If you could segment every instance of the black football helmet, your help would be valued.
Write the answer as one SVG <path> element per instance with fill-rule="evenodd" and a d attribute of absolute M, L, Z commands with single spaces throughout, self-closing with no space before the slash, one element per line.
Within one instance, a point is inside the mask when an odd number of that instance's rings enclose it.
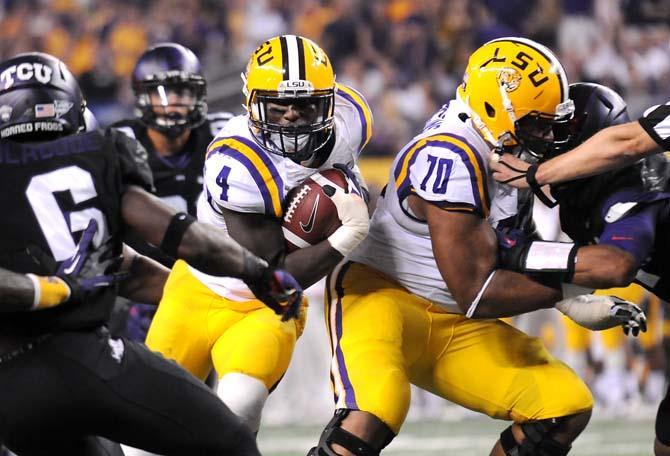
<path fill-rule="evenodd" d="M 559 155 L 577 147 L 599 131 L 607 127 L 629 122 L 629 117 L 626 104 L 620 95 L 610 88 L 594 83 L 576 83 L 569 86 L 569 95 L 575 105 L 574 116 L 568 124 L 570 138 L 565 146 L 556 149 L 555 155 Z M 551 193 L 561 206 L 561 222 L 565 232 L 575 239 L 577 230 L 572 230 L 571 225 L 577 219 L 587 217 L 591 208 L 613 189 L 637 186 L 640 182 L 640 165 L 635 165 L 594 176 L 564 183 L 551 185 Z M 580 242 L 586 241 L 580 238 Z"/>
<path fill-rule="evenodd" d="M 85 131 L 86 127 L 84 117 L 86 103 L 77 81 L 62 61 L 46 53 L 35 52 L 20 54 L 0 64 L 0 138 L 10 138 L 14 140 L 40 141 Z"/>
<path fill-rule="evenodd" d="M 575 108 L 572 119 L 564 126 L 565 130 L 554 130 L 555 137 L 559 138 L 563 137 L 567 139 L 561 146 L 554 149 L 552 154 L 545 155 L 545 160 L 561 154 L 578 146 L 599 131 L 609 126 L 630 122 L 626 103 L 617 92 L 601 84 L 581 82 L 570 84 L 569 89 L 569 97 L 573 100 Z"/>
<path fill-rule="evenodd" d="M 160 43 L 146 50 L 139 59 L 132 73 L 132 85 L 136 100 L 136 107 L 139 111 L 142 122 L 148 127 L 171 137 L 179 136 L 184 130 L 196 128 L 205 121 L 207 112 L 206 95 L 206 83 L 203 76 L 200 62 L 194 53 L 184 46 L 174 43 Z"/>

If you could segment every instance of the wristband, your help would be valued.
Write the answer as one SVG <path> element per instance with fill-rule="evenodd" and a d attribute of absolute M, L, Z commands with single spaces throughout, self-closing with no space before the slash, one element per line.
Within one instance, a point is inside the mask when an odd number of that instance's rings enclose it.
<path fill-rule="evenodd" d="M 183 212 L 179 212 L 173 216 L 166 230 L 163 240 L 161 241 L 160 248 L 163 252 L 172 257 L 176 258 L 178 249 L 185 232 L 193 222 L 197 220 L 192 216 Z"/>
<path fill-rule="evenodd" d="M 63 279 L 55 276 L 39 276 L 32 274 L 26 274 L 33 284 L 34 290 L 34 298 L 31 310 L 38 310 L 53 307 L 62 303 L 70 298 L 71 293 L 71 289 Z"/>

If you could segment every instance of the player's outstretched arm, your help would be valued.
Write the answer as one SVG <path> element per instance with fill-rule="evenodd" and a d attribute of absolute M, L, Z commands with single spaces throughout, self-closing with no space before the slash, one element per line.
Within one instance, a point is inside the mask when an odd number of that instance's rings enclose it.
<path fill-rule="evenodd" d="M 486 219 L 474 214 L 444 210 L 415 196 L 411 196 L 412 209 L 415 213 L 424 215 L 428 222 L 434 255 L 439 269 L 458 305 L 467 316 L 473 318 L 494 318 L 511 316 L 551 306 L 561 298 L 561 293 L 553 288 L 544 286 L 521 274 L 504 270 L 497 270 L 497 243 L 495 234 Z"/>
<path fill-rule="evenodd" d="M 189 264 L 210 274 L 223 276 L 242 277 L 249 273 L 246 268 L 255 266 L 259 269 L 265 266 L 262 261 L 254 256 L 219 229 L 213 226 L 197 222 L 184 214 L 181 218 L 176 211 L 151 194 L 136 186 L 130 186 L 123 196 L 122 203 L 122 215 L 126 225 L 142 238 L 179 258 L 186 260 Z"/>
<path fill-rule="evenodd" d="M 495 179 L 519 188 L 527 188 L 529 184 L 529 175 L 539 186 L 569 181 L 590 176 L 629 165 L 647 156 L 661 151 L 660 147 L 641 125 L 638 121 L 609 127 L 600 131 L 576 148 L 557 157 L 532 167 L 520 159 L 509 154 L 504 154 L 500 157 L 493 153 L 490 163 L 490 168 Z"/>
<path fill-rule="evenodd" d="M 212 225 L 201 223 L 186 214 L 178 213 L 154 196 L 137 186 L 129 186 L 122 198 L 122 216 L 125 224 L 139 236 L 149 242 L 160 247 L 168 254 L 174 257 L 183 259 L 196 268 L 208 274 L 240 278 L 246 282 L 257 296 L 277 312 L 286 315 L 285 311 L 292 314 L 302 297 L 302 290 L 291 276 L 282 271 L 277 271 L 266 262 L 243 247 L 222 230 Z"/>
<path fill-rule="evenodd" d="M 62 281 L 56 280 L 56 277 L 37 277 L 33 280 L 26 274 L 15 273 L 6 269 L 0 268 L 0 299 L 3 303 L 0 307 L 0 312 L 4 312 L 27 311 L 39 308 L 39 299 L 37 307 L 35 304 L 35 296 L 38 292 L 36 287 L 43 287 L 42 294 L 45 298 L 43 304 L 43 308 L 51 307 L 63 303 L 69 296 L 70 291 L 66 284 Z"/>
<path fill-rule="evenodd" d="M 119 291 L 119 295 L 135 302 L 140 302 L 149 304 L 158 305 L 162 297 L 164 287 L 170 272 L 169 269 L 151 258 L 140 254 L 130 247 L 124 244 L 123 261 L 121 267 L 121 271 L 127 274 L 127 278 L 120 282 Z"/>

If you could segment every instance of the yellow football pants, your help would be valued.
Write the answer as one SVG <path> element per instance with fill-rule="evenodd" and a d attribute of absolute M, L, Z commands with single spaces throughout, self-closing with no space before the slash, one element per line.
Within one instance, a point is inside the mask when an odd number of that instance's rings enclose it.
<path fill-rule="evenodd" d="M 163 296 L 147 336 L 146 343 L 148 347 L 175 361 L 194 375 L 204 380 L 213 367 L 220 378 L 225 374 L 233 372 L 245 374 L 261 380 L 269 390 L 278 382 L 286 371 L 297 339 L 304 328 L 307 307 L 304 301 L 300 319 L 283 322 L 273 311 L 257 300 L 239 302 L 224 298 L 213 292 L 192 275 L 187 264 L 177 260 L 170 274 L 165 287 Z"/>
<path fill-rule="evenodd" d="M 564 416 L 590 410 L 594 404 L 591 393 L 582 380 L 565 364 L 551 356 L 538 339 L 529 336 L 499 320 L 470 320 L 460 314 L 446 313 L 438 306 L 409 292 L 373 269 L 356 263 L 347 263 L 337 267 L 328 280 L 328 296 L 325 315 L 331 340 L 332 358 L 331 374 L 338 407 L 366 411 L 378 417 L 397 434 L 409 408 L 411 383 L 453 402 L 495 418 L 522 421 Z"/>

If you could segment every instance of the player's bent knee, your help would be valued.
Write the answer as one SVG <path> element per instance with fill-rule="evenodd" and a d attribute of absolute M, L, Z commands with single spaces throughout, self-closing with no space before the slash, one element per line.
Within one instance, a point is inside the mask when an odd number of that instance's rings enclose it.
<path fill-rule="evenodd" d="M 258 432 L 260 425 L 262 410 L 267 399 L 269 393 L 263 382 L 253 377 L 239 373 L 228 373 L 220 379 L 217 389 L 217 393 L 219 397 L 233 413 L 239 417 L 254 433 Z"/>
<path fill-rule="evenodd" d="M 563 418 L 548 419 L 523 423 L 519 425 L 525 436 L 523 442 L 519 443 L 512 432 L 512 426 L 505 429 L 500 436 L 500 442 L 506 456 L 564 456 L 568 454 L 571 448 L 570 444 L 562 443 L 554 439 L 552 432 L 560 425 Z"/>
<path fill-rule="evenodd" d="M 348 416 L 351 411 L 344 409 L 339 409 L 323 431 L 320 438 L 318 446 L 314 447 L 308 452 L 307 456 L 341 456 L 333 448 L 333 444 L 343 448 L 355 456 L 378 456 L 383 448 L 387 446 L 396 435 L 388 427 L 380 421 L 384 429 L 373 442 L 367 442 L 359 437 L 346 430 L 341 427 L 342 421 Z"/>

